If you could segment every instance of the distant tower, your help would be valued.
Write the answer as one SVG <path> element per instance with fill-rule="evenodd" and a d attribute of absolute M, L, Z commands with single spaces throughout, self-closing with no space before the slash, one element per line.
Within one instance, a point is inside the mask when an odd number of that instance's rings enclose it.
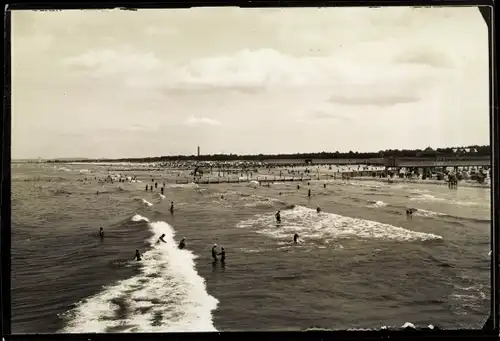
<path fill-rule="evenodd" d="M 197 149 L 197 155 L 199 158 L 200 154 L 200 146 L 198 146 Z"/>

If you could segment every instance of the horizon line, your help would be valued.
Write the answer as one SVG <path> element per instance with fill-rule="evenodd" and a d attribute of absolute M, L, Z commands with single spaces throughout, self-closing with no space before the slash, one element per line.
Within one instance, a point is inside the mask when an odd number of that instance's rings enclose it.
<path fill-rule="evenodd" d="M 434 148 L 430 147 L 413 149 L 389 149 L 367 152 L 362 152 L 350 150 L 345 152 L 335 151 L 325 152 L 327 151 L 315 152 L 277 153 L 239 154 L 235 153 L 224 153 L 202 154 L 198 156 L 195 154 L 175 154 L 155 156 L 138 156 L 106 157 L 53 157 L 49 158 L 45 157 L 36 157 L 12 158 L 11 161 L 36 160 L 64 160 L 68 161 L 77 160 L 127 160 L 144 159 L 167 158 L 181 157 L 184 158 L 188 157 L 199 158 L 214 156 L 224 156 L 247 157 L 261 157 L 292 156 L 296 157 L 310 155 L 333 154 L 347 154 L 351 153 L 356 154 L 376 154 L 399 151 L 422 152 L 429 149 L 433 151 L 452 149 L 463 150 L 473 148 L 483 148 L 487 147 L 491 149 L 491 145 L 471 145 L 467 146 L 440 147 Z"/>

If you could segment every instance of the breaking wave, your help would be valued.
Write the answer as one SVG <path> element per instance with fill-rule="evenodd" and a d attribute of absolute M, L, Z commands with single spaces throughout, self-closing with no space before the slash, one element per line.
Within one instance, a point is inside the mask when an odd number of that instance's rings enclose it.
<path fill-rule="evenodd" d="M 149 240 L 151 244 L 151 249 L 143 254 L 143 258 L 140 263 L 141 269 L 141 274 L 106 287 L 99 293 L 76 304 L 75 308 L 64 314 L 66 325 L 61 331 L 66 333 L 91 332 L 191 332 L 216 331 L 212 319 L 212 311 L 217 308 L 218 300 L 208 294 L 204 280 L 197 272 L 195 268 L 195 261 L 196 257 L 191 251 L 178 249 L 174 240 L 175 230 L 167 223 L 162 221 L 150 223 L 147 218 L 137 214 L 132 217 L 133 221 L 146 221 L 153 235 Z M 165 234 L 166 243 L 155 244 L 161 234 Z"/>
<path fill-rule="evenodd" d="M 266 235 L 272 238 L 289 240 L 294 233 L 299 233 L 301 238 L 305 240 L 360 239 L 382 239 L 402 242 L 425 241 L 436 241 L 444 239 L 441 236 L 434 234 L 413 231 L 383 223 L 361 219 L 346 217 L 331 213 L 322 212 L 318 214 L 315 210 L 301 206 L 296 206 L 292 209 L 282 211 L 281 218 L 281 224 L 277 227 L 274 216 L 274 212 L 272 213 L 258 215 L 254 218 L 243 221 L 237 224 L 238 228 L 255 228 L 257 233 Z"/>
<path fill-rule="evenodd" d="M 388 204 L 382 201 L 372 201 L 372 205 L 371 203 L 370 207 L 384 207 L 388 205 Z"/>

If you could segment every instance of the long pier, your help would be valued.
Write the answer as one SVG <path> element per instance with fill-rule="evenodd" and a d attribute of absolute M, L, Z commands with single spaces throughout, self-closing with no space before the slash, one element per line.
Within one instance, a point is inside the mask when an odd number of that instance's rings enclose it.
<path fill-rule="evenodd" d="M 310 174 L 306 176 L 289 176 L 269 175 L 263 176 L 238 178 L 232 177 L 203 177 L 194 179 L 192 178 L 188 178 L 176 179 L 175 184 L 182 184 L 194 183 L 198 184 L 213 184 L 236 183 L 248 183 L 252 181 L 258 182 L 259 184 L 277 182 L 299 182 L 318 181 L 322 180 L 324 181 L 342 179 L 347 179 L 355 177 L 370 177 L 375 178 L 383 176 L 387 171 L 382 170 L 366 170 L 362 171 L 346 171 L 315 175 Z"/>
<path fill-rule="evenodd" d="M 314 180 L 318 180 L 321 178 L 325 179 L 325 176 L 317 177 L 315 178 L 310 176 L 308 177 L 294 177 L 274 176 L 270 175 L 268 176 L 250 177 L 246 178 L 222 177 L 211 177 L 201 178 L 190 180 L 189 178 L 185 178 L 181 180 L 176 180 L 176 184 L 186 184 L 190 183 L 203 184 L 213 184 L 236 183 L 248 183 L 252 181 L 256 181 L 260 184 L 264 183 L 281 182 L 302 182 Z M 332 179 L 332 176 L 328 176 L 328 178 Z"/>

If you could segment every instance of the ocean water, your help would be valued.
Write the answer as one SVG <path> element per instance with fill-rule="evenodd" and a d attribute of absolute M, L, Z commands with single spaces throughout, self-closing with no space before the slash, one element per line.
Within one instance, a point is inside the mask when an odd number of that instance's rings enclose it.
<path fill-rule="evenodd" d="M 68 332 L 146 332 L 260 330 L 301 330 L 312 327 L 343 329 L 400 326 L 409 321 L 417 326 L 431 324 L 446 328 L 481 328 L 489 312 L 490 189 L 459 186 L 457 190 L 434 184 L 391 184 L 374 181 L 325 180 L 300 183 L 301 188 L 297 190 L 297 182 L 277 182 L 268 187 L 247 183 L 202 185 L 173 183 L 179 171 L 133 172 L 141 182 L 98 183 L 108 174 L 109 166 L 83 165 L 13 164 L 12 175 L 12 323 L 13 333 Z M 212 263 L 211 248 L 215 242 L 226 249 L 226 265 Z M 146 192 L 145 187 L 153 178 L 160 183 L 158 189 Z M 412 219 L 406 219 L 405 208 L 418 208 Z M 188 248 L 179 251 L 177 244 L 185 236 Z M 281 209 L 282 224 L 276 224 L 273 215 Z M 133 259 L 136 248 L 144 255 L 140 262 Z M 163 197 L 158 192 L 163 181 L 167 182 Z M 104 228 L 105 238 L 98 238 L 99 226 Z M 155 243 L 162 233 L 167 243 Z M 174 214 L 168 212 L 171 200 L 175 205 Z M 298 245 L 293 243 L 294 232 L 300 236 Z M 307 197 L 308 188 L 312 190 L 312 198 Z"/>

